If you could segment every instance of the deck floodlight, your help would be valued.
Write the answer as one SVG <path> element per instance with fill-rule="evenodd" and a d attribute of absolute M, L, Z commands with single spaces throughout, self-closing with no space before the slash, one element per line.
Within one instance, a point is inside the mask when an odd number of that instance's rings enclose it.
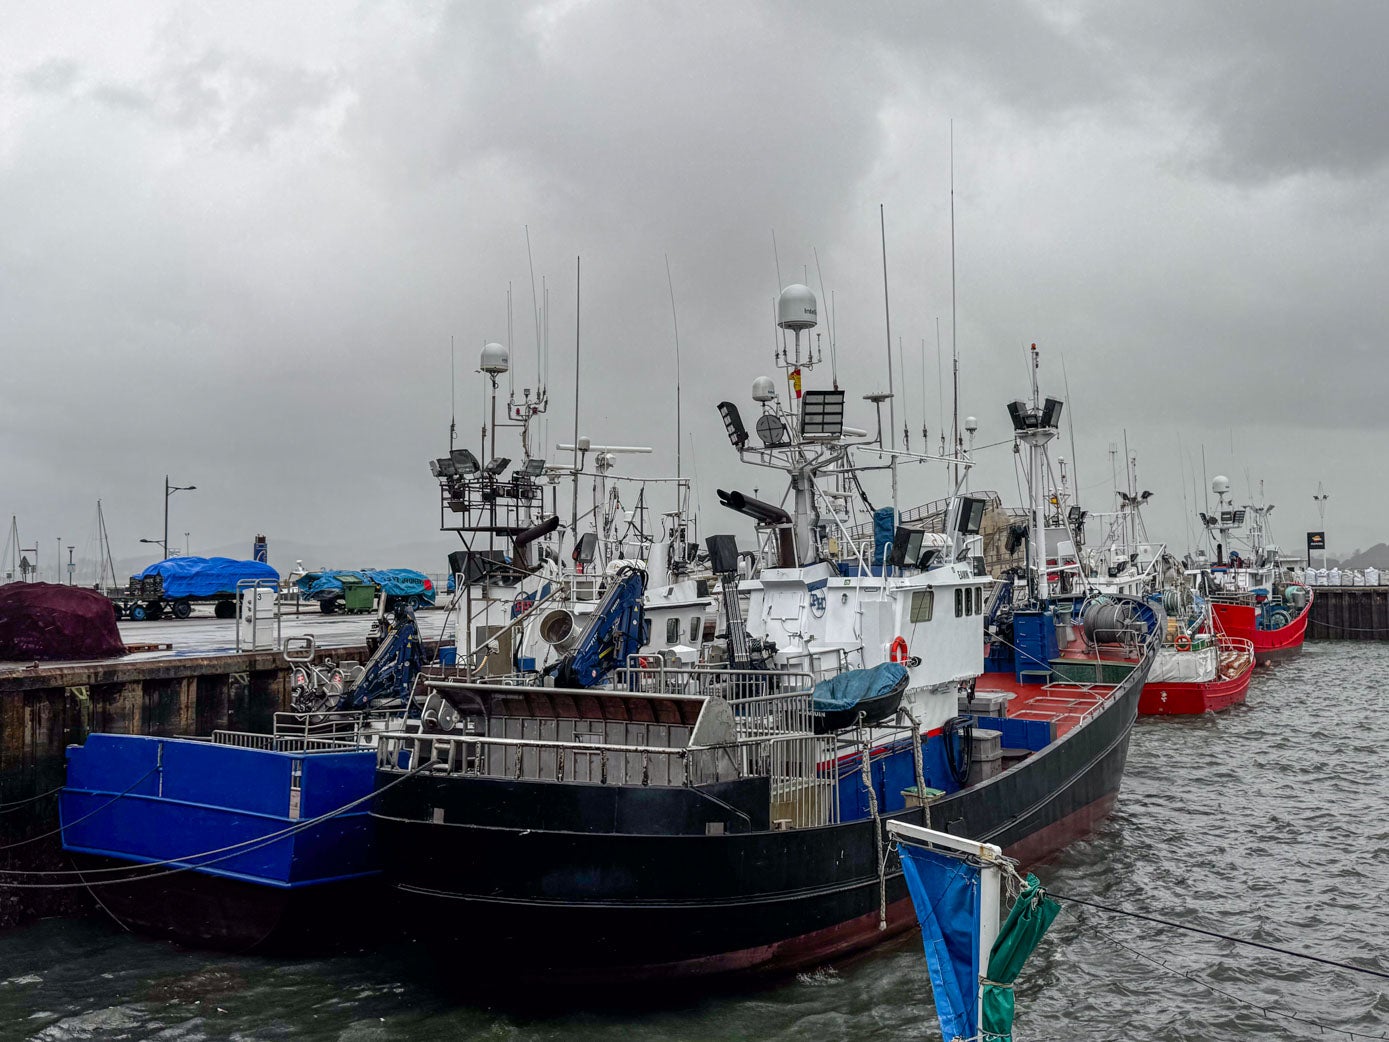
<path fill-rule="evenodd" d="M 843 434 L 844 422 L 845 392 L 841 390 L 806 390 L 803 395 L 800 419 L 800 433 L 807 437 L 838 437 Z"/>
<path fill-rule="evenodd" d="M 1237 526 L 1245 524 L 1246 512 L 1243 508 L 1233 511 L 1233 524 Z"/>
<path fill-rule="evenodd" d="M 1214 519 L 1204 512 L 1199 512 L 1199 517 L 1203 525 L 1204 526 L 1209 527 L 1214 523 Z"/>
<path fill-rule="evenodd" d="M 1061 400 L 1049 397 L 1045 399 L 1042 411 L 1040 427 L 1053 429 L 1058 427 L 1063 405 Z"/>
<path fill-rule="evenodd" d="M 587 564 L 592 563 L 596 556 L 598 537 L 596 532 L 588 532 L 581 535 L 571 553 L 572 560 L 580 564 Z"/>
<path fill-rule="evenodd" d="M 961 497 L 957 526 L 957 531 L 963 535 L 977 535 L 981 530 L 987 502 L 984 498 L 970 497 Z"/>
<path fill-rule="evenodd" d="M 738 570 L 738 554 L 735 535 L 715 535 L 706 538 L 706 544 L 709 552 L 711 570 L 718 575 L 729 575 L 736 574 Z"/>
<path fill-rule="evenodd" d="M 909 528 L 902 526 L 895 530 L 893 543 L 890 554 L 890 564 L 894 567 L 900 568 L 916 566 L 922 557 L 925 535 L 924 531 Z"/>
<path fill-rule="evenodd" d="M 748 441 L 748 433 L 741 419 L 738 409 L 733 403 L 725 401 L 718 404 L 718 409 L 724 423 L 731 444 L 736 448 L 741 450 Z"/>
<path fill-rule="evenodd" d="M 457 478 L 460 474 L 456 463 L 450 457 L 444 457 L 434 461 L 434 467 L 437 468 L 437 476 L 445 478 Z"/>
<path fill-rule="evenodd" d="M 437 458 L 429 461 L 429 466 L 431 474 L 433 477 L 437 478 L 441 476 L 440 462 Z"/>
<path fill-rule="evenodd" d="M 457 469 L 457 475 L 466 477 L 480 470 L 480 464 L 471 451 L 465 448 L 451 450 L 450 457 Z"/>
<path fill-rule="evenodd" d="M 1030 416 L 1027 404 L 1021 400 L 1015 400 L 1006 405 L 1015 431 L 1022 431 L 1028 429 Z"/>
<path fill-rule="evenodd" d="M 521 470 L 522 476 L 529 478 L 535 478 L 542 475 L 546 464 L 546 460 L 533 458 L 527 460 Z"/>
<path fill-rule="evenodd" d="M 1077 505 L 1073 505 L 1068 508 L 1067 517 L 1069 526 L 1073 529 L 1078 529 L 1084 525 L 1088 512 Z"/>
<path fill-rule="evenodd" d="M 497 478 L 504 472 L 511 462 L 510 458 L 506 457 L 496 457 L 489 461 L 484 469 L 486 475 L 490 477 Z"/>

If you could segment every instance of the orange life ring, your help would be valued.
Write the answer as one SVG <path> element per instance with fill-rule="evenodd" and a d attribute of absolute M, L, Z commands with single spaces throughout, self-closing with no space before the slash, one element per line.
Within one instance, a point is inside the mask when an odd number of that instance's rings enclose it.
<path fill-rule="evenodd" d="M 890 661 L 899 664 L 905 664 L 909 658 L 909 651 L 907 643 L 903 637 L 899 635 L 895 638 L 890 647 Z"/>
<path fill-rule="evenodd" d="M 1191 650 L 1192 646 L 1192 641 L 1187 635 L 1182 634 L 1175 639 L 1174 644 L 1177 651 L 1182 652 L 1187 652 Z"/>

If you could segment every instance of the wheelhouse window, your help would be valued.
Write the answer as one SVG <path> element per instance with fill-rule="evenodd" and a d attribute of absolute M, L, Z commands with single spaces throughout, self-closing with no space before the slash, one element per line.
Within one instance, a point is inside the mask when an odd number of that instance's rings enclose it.
<path fill-rule="evenodd" d="M 955 614 L 957 618 L 964 616 L 964 590 L 958 587 L 955 591 Z"/>
<path fill-rule="evenodd" d="M 689 627 L 689 643 L 693 645 L 697 645 L 701 642 L 702 632 L 702 617 L 698 616 L 694 616 L 690 618 Z"/>
<path fill-rule="evenodd" d="M 666 634 L 666 644 L 671 645 L 679 643 L 680 637 L 680 620 L 676 618 L 667 619 Z"/>
<path fill-rule="evenodd" d="M 976 587 L 974 591 L 975 610 L 975 614 L 983 614 L 983 591 L 982 587 Z"/>
<path fill-rule="evenodd" d="M 915 623 L 930 622 L 933 614 L 934 590 L 924 590 L 913 593 L 911 601 L 910 612 L 910 622 Z"/>

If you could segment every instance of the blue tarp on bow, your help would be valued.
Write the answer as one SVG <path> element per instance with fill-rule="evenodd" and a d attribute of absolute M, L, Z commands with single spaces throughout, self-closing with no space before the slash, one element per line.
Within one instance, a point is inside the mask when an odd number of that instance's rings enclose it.
<path fill-rule="evenodd" d="M 869 669 L 849 670 L 816 684 L 813 695 L 813 709 L 817 712 L 829 712 L 850 709 L 859 704 L 889 694 L 895 689 L 906 684 L 908 677 L 908 669 L 897 663 L 885 662 Z"/>

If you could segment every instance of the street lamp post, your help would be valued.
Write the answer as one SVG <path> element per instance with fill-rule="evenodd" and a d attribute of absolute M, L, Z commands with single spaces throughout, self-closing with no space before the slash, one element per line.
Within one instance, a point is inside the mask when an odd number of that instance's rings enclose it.
<path fill-rule="evenodd" d="M 161 544 L 166 560 L 168 556 L 169 506 L 169 499 L 176 491 L 196 490 L 196 486 L 171 486 L 168 475 L 166 475 L 165 486 L 164 515 L 164 529 L 163 540 Z"/>
<path fill-rule="evenodd" d="M 167 544 L 159 540 L 144 538 L 142 538 L 138 541 L 143 544 L 159 545 L 163 554 L 163 559 L 167 559 Z"/>

